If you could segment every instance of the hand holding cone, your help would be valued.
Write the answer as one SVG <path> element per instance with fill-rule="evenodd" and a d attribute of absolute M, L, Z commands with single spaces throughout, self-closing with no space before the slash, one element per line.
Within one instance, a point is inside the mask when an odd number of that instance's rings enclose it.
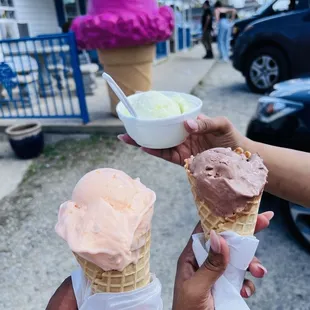
<path fill-rule="evenodd" d="M 156 194 L 151 190 L 141 183 L 139 179 L 133 179 L 124 172 L 109 168 L 95 170 L 88 173 L 78 182 L 73 191 L 71 200 L 61 205 L 56 226 L 56 231 L 68 244 L 90 283 L 92 294 L 107 292 L 114 293 L 131 291 L 148 285 L 151 279 L 150 266 L 151 223 Z"/>
<path fill-rule="evenodd" d="M 201 223 L 206 239 L 208 240 L 210 236 L 210 231 L 213 230 L 219 233 L 229 230 L 233 231 L 239 234 L 245 236 L 254 234 L 258 213 L 261 198 L 263 190 L 261 190 L 259 195 L 252 197 L 245 201 L 244 206 L 242 206 L 242 211 L 234 213 L 233 215 L 228 217 L 224 216 L 219 216 L 213 213 L 215 212 L 210 207 L 207 202 L 200 199 L 197 193 L 197 180 L 191 172 L 190 169 L 190 162 L 194 157 L 190 159 L 185 160 L 185 167 L 192 191 L 196 204 L 201 221 Z M 246 151 L 239 147 L 233 152 L 245 157 L 248 161 L 252 156 L 250 152 Z"/>
<path fill-rule="evenodd" d="M 113 270 L 109 271 L 104 271 L 103 269 L 79 256 L 78 254 L 74 253 L 77 260 L 83 270 L 85 275 L 90 282 L 91 288 L 93 294 L 100 293 L 117 293 L 130 291 L 147 286 L 150 282 L 150 257 L 151 237 L 151 233 L 149 232 L 142 238 L 147 240 L 138 251 L 139 259 L 136 264 L 132 263 L 129 265 L 122 271 Z"/>

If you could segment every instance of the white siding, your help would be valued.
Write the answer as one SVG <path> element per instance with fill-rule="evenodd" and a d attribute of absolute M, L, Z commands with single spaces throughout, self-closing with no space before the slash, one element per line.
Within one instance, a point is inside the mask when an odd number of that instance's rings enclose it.
<path fill-rule="evenodd" d="M 53 0 L 14 0 L 15 11 L 17 22 L 22 23 L 29 23 L 29 28 L 30 36 L 34 36 L 42 34 L 59 33 L 60 29 L 58 25 L 57 16 L 55 6 Z"/>

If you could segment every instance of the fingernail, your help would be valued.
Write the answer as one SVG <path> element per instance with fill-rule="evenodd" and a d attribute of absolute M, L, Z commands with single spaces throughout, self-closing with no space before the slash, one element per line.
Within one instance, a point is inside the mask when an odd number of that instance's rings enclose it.
<path fill-rule="evenodd" d="M 117 137 L 120 141 L 125 142 L 124 139 L 124 135 L 122 134 L 118 135 Z"/>
<path fill-rule="evenodd" d="M 266 268 L 262 265 L 261 264 L 257 264 L 257 267 L 263 271 L 264 273 L 265 276 L 268 272 Z"/>
<path fill-rule="evenodd" d="M 267 212 L 266 211 L 264 215 L 268 218 L 267 219 L 270 221 L 274 216 L 274 212 L 270 211 Z"/>
<path fill-rule="evenodd" d="M 247 296 L 250 297 L 252 294 L 251 289 L 247 286 L 245 286 L 245 291 Z"/>
<path fill-rule="evenodd" d="M 196 121 L 194 120 L 188 120 L 187 123 L 189 127 L 193 130 L 198 130 L 198 125 Z"/>
<path fill-rule="evenodd" d="M 211 248 L 214 252 L 219 254 L 220 252 L 221 254 L 221 249 L 220 238 L 213 229 L 212 231 L 211 229 L 210 234 L 210 244 Z"/>

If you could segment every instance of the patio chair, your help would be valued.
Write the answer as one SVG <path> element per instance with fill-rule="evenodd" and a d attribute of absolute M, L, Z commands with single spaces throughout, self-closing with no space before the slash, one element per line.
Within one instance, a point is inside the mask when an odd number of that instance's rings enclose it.
<path fill-rule="evenodd" d="M 37 61 L 33 58 L 27 55 L 22 55 L 20 56 L 5 56 L 4 58 L 4 62 L 8 63 L 17 74 L 25 75 L 30 73 L 33 72 L 37 72 L 38 70 L 38 65 Z"/>
<path fill-rule="evenodd" d="M 39 76 L 38 72 L 34 72 L 26 75 L 17 75 L 16 79 L 19 86 L 20 93 L 23 103 L 27 105 L 31 105 L 33 102 L 38 101 L 39 92 L 39 88 L 38 84 Z"/>
<path fill-rule="evenodd" d="M 4 62 L 1 62 L 0 65 L 0 74 L 1 94 L 1 98 L 2 100 L 5 99 L 5 98 L 2 93 L 3 89 L 5 89 L 6 90 L 9 97 L 10 101 L 13 101 L 13 89 L 17 86 L 16 77 L 17 76 L 16 72 L 14 72 L 10 65 Z"/>
<path fill-rule="evenodd" d="M 23 55 L 19 56 L 5 56 L 5 62 L 9 64 L 16 73 L 16 80 L 20 95 L 22 103 L 28 105 L 28 106 L 37 99 L 39 88 L 38 82 L 39 78 L 38 71 L 38 65 L 37 61 L 33 58 L 27 55 Z"/>
<path fill-rule="evenodd" d="M 10 100 L 14 100 L 13 95 L 13 88 L 18 87 L 19 92 L 19 96 L 18 101 L 21 101 L 23 105 L 30 105 L 37 98 L 38 90 L 38 64 L 34 59 L 29 56 L 24 55 L 22 56 L 8 56 L 4 57 L 4 62 L 1 64 L 6 64 L 8 67 L 3 65 L 2 68 L 6 68 L 8 74 L 6 78 L 2 76 L 2 80 L 1 82 L 5 89 L 6 89 L 9 96 Z M 11 71 L 10 76 L 8 72 L 9 72 L 8 66 Z"/>
<path fill-rule="evenodd" d="M 61 90 L 65 88 L 65 81 L 72 72 L 71 66 L 67 64 L 66 56 L 67 55 L 58 53 L 56 54 L 50 55 L 47 59 L 47 67 L 49 72 L 56 81 L 57 83 L 57 87 L 60 91 Z"/>

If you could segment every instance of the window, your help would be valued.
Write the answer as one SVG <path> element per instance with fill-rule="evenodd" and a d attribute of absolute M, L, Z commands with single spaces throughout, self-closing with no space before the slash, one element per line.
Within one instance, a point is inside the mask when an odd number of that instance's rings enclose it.
<path fill-rule="evenodd" d="M 7 7 L 5 6 L 10 7 L 14 7 L 13 2 L 13 0 L 0 0 L 0 6 L 2 6 Z"/>
<path fill-rule="evenodd" d="M 0 19 L 15 19 L 15 10 L 13 0 L 0 0 Z"/>
<path fill-rule="evenodd" d="M 292 0 L 279 0 L 275 2 L 272 7 L 274 12 L 282 12 L 298 9 L 308 8 L 307 7 L 306 1 Z M 303 7 L 304 6 L 306 7 Z"/>
<path fill-rule="evenodd" d="M 66 16 L 66 20 L 70 22 L 77 16 L 80 15 L 80 10 L 78 0 L 64 0 L 64 8 Z"/>
<path fill-rule="evenodd" d="M 276 2 L 272 5 L 273 11 L 278 12 L 287 11 L 289 10 L 290 0 L 280 0 Z"/>

